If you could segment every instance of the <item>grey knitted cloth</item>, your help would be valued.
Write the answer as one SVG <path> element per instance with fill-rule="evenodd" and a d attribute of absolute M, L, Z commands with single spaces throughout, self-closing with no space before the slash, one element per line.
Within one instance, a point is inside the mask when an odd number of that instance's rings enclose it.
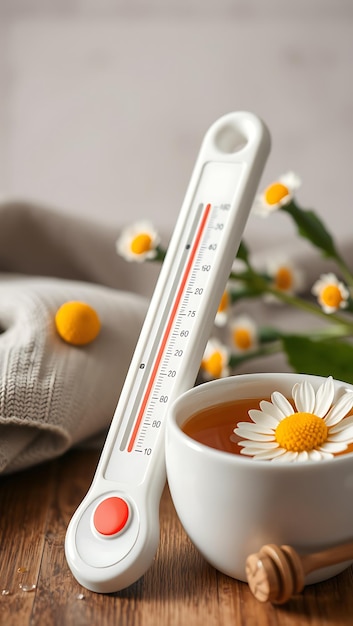
<path fill-rule="evenodd" d="M 17 471 L 62 454 L 72 446 L 108 429 L 147 309 L 147 298 L 119 289 L 119 265 L 121 261 L 116 258 L 114 243 L 117 234 L 107 228 L 106 235 L 93 224 L 77 221 L 72 229 L 72 219 L 29 206 L 12 204 L 0 207 L 0 276 L 0 474 Z M 88 303 L 97 311 L 101 322 L 101 332 L 90 345 L 76 347 L 65 342 L 59 336 L 55 327 L 55 313 L 63 303 L 70 300 L 80 300 Z M 113 283 L 116 271 L 116 288 L 96 283 L 100 276 L 104 282 L 104 268 L 108 265 L 107 256 L 112 261 L 107 282 Z M 55 238 L 54 223 L 57 227 L 58 237 L 54 246 L 48 245 L 48 239 Z M 49 267 L 55 267 L 55 277 L 39 275 L 51 273 Z M 60 237 L 65 226 L 68 232 L 65 238 Z M 26 240 L 25 249 L 20 246 L 21 238 Z M 94 267 L 91 284 L 89 267 Z M 33 269 L 37 275 L 24 275 Z M 70 269 L 76 280 L 69 279 Z M 32 245 L 27 237 L 32 233 Z M 122 282 L 127 281 L 126 270 Z M 60 279 L 60 272 L 67 276 Z"/>

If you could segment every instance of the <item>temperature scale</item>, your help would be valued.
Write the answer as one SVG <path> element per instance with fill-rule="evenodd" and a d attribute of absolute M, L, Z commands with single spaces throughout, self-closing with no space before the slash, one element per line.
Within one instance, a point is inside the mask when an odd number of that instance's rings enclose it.
<path fill-rule="evenodd" d="M 269 133 L 263 123 L 254 114 L 238 112 L 223 116 L 211 126 L 204 138 L 184 201 L 135 351 L 91 487 L 75 513 L 68 527 L 65 544 L 66 558 L 73 574 L 80 584 L 95 592 L 114 592 L 129 586 L 144 574 L 153 561 L 159 542 L 159 504 L 166 477 L 164 453 L 164 431 L 169 408 L 173 400 L 194 384 L 203 354 L 245 225 L 270 147 Z"/>

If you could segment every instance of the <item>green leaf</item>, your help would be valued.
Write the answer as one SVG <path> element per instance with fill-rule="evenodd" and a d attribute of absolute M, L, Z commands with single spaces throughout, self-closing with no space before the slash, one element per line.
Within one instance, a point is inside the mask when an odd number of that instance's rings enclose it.
<path fill-rule="evenodd" d="M 249 263 L 249 252 L 247 247 L 243 240 L 241 241 L 236 257 L 237 258 L 243 261 L 248 265 Z"/>
<path fill-rule="evenodd" d="M 331 375 L 335 378 L 349 383 L 353 383 L 353 345 L 344 342 L 340 340 L 327 340 L 317 341 L 304 337 L 293 335 L 287 336 L 283 337 L 283 347 L 288 359 L 290 365 L 296 372 L 309 374 L 320 375 L 326 377 Z"/>
<path fill-rule="evenodd" d="M 310 241 L 314 245 L 323 251 L 327 256 L 335 258 L 338 256 L 334 241 L 331 235 L 327 230 L 324 224 L 314 212 L 309 210 L 304 210 L 297 206 L 293 200 L 292 202 L 282 207 L 283 210 L 290 214 L 297 226 L 299 234 Z"/>

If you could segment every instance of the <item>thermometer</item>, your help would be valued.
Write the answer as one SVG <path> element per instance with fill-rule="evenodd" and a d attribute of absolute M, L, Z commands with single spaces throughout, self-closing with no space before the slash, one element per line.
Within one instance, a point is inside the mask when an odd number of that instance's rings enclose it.
<path fill-rule="evenodd" d="M 183 392 L 193 386 L 221 298 L 234 260 L 270 147 L 269 133 L 263 123 L 255 116 L 247 112 L 236 112 L 223 116 L 213 124 L 205 135 L 149 308 L 90 489 L 73 516 L 67 531 L 65 545 L 66 558 L 73 574 L 80 584 L 94 592 L 111 593 L 127 587 L 140 578 L 152 563 L 159 543 L 159 504 L 166 477 L 164 451 L 164 430 L 170 404 Z"/>

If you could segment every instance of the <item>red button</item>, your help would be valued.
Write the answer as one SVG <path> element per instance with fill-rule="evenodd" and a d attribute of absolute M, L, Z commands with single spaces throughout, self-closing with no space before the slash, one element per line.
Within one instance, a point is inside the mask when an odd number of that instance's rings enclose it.
<path fill-rule="evenodd" d="M 111 536 L 116 534 L 124 528 L 128 520 L 129 514 L 129 507 L 124 499 L 117 497 L 109 497 L 101 502 L 96 509 L 93 518 L 93 522 L 96 530 L 101 534 L 107 536 Z"/>

